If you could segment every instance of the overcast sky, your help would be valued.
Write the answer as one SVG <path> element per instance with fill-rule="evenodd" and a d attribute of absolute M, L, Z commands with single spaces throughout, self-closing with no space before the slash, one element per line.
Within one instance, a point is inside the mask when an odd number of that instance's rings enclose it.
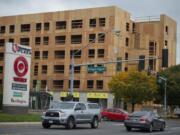
<path fill-rule="evenodd" d="M 134 18 L 138 17 L 149 16 L 158 16 L 161 14 L 166 14 L 168 15 L 177 21 L 178 28 L 177 37 L 178 42 L 177 45 L 177 63 L 180 63 L 180 11 L 180 0 L 0 0 L 0 16 L 4 16 L 21 14 L 34 13 L 41 12 L 54 11 L 58 11 L 75 9 L 84 8 L 95 7 L 108 6 L 115 5 L 120 7 L 130 12 Z"/>

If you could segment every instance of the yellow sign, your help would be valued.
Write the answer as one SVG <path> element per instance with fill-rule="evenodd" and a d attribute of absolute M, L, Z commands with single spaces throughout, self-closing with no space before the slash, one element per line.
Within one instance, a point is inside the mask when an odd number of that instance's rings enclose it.
<path fill-rule="evenodd" d="M 60 92 L 60 97 L 67 97 L 68 92 Z M 73 92 L 73 97 L 79 98 L 79 92 Z"/>
<path fill-rule="evenodd" d="M 92 98 L 103 99 L 107 99 L 108 97 L 108 93 L 96 93 L 90 92 L 92 93 L 87 93 L 87 98 Z"/>

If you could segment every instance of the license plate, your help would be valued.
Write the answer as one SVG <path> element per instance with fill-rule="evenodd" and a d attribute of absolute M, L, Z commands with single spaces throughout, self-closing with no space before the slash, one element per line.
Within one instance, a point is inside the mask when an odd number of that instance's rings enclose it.
<path fill-rule="evenodd" d="M 51 120 L 48 122 L 51 124 L 54 122 Z"/>
<path fill-rule="evenodd" d="M 133 119 L 133 122 L 136 122 L 137 120 L 138 119 Z"/>

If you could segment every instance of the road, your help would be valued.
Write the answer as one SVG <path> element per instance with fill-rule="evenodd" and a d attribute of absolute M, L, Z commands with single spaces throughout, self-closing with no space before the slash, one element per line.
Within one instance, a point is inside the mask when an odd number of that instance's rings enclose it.
<path fill-rule="evenodd" d="M 29 123 L 23 124 L 0 124 L 0 135 L 144 135 L 142 134 L 151 135 L 180 135 L 180 120 L 168 120 L 167 123 L 167 127 L 165 131 L 164 132 L 156 131 L 152 132 L 154 133 L 149 133 L 145 131 L 135 130 L 128 132 L 126 131 L 122 122 L 101 122 L 100 127 L 97 129 L 91 129 L 89 125 L 77 125 L 79 126 L 75 129 L 69 130 L 63 128 L 65 127 L 61 126 L 52 126 L 52 128 L 50 129 L 44 129 L 42 128 L 40 123 L 32 124 L 27 124 Z"/>

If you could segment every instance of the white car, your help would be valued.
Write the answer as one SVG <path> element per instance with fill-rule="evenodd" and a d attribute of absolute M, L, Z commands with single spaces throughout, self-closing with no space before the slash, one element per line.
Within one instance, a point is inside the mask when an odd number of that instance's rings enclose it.
<path fill-rule="evenodd" d="M 42 123 L 43 128 L 50 128 L 51 125 L 63 125 L 67 128 L 70 129 L 75 128 L 77 124 L 85 124 L 89 123 L 91 126 L 91 128 L 98 128 L 100 120 L 100 108 L 98 104 L 94 103 L 73 102 L 54 102 L 54 103 L 50 105 L 50 109 L 46 111 L 42 117 L 43 118 Z"/>

